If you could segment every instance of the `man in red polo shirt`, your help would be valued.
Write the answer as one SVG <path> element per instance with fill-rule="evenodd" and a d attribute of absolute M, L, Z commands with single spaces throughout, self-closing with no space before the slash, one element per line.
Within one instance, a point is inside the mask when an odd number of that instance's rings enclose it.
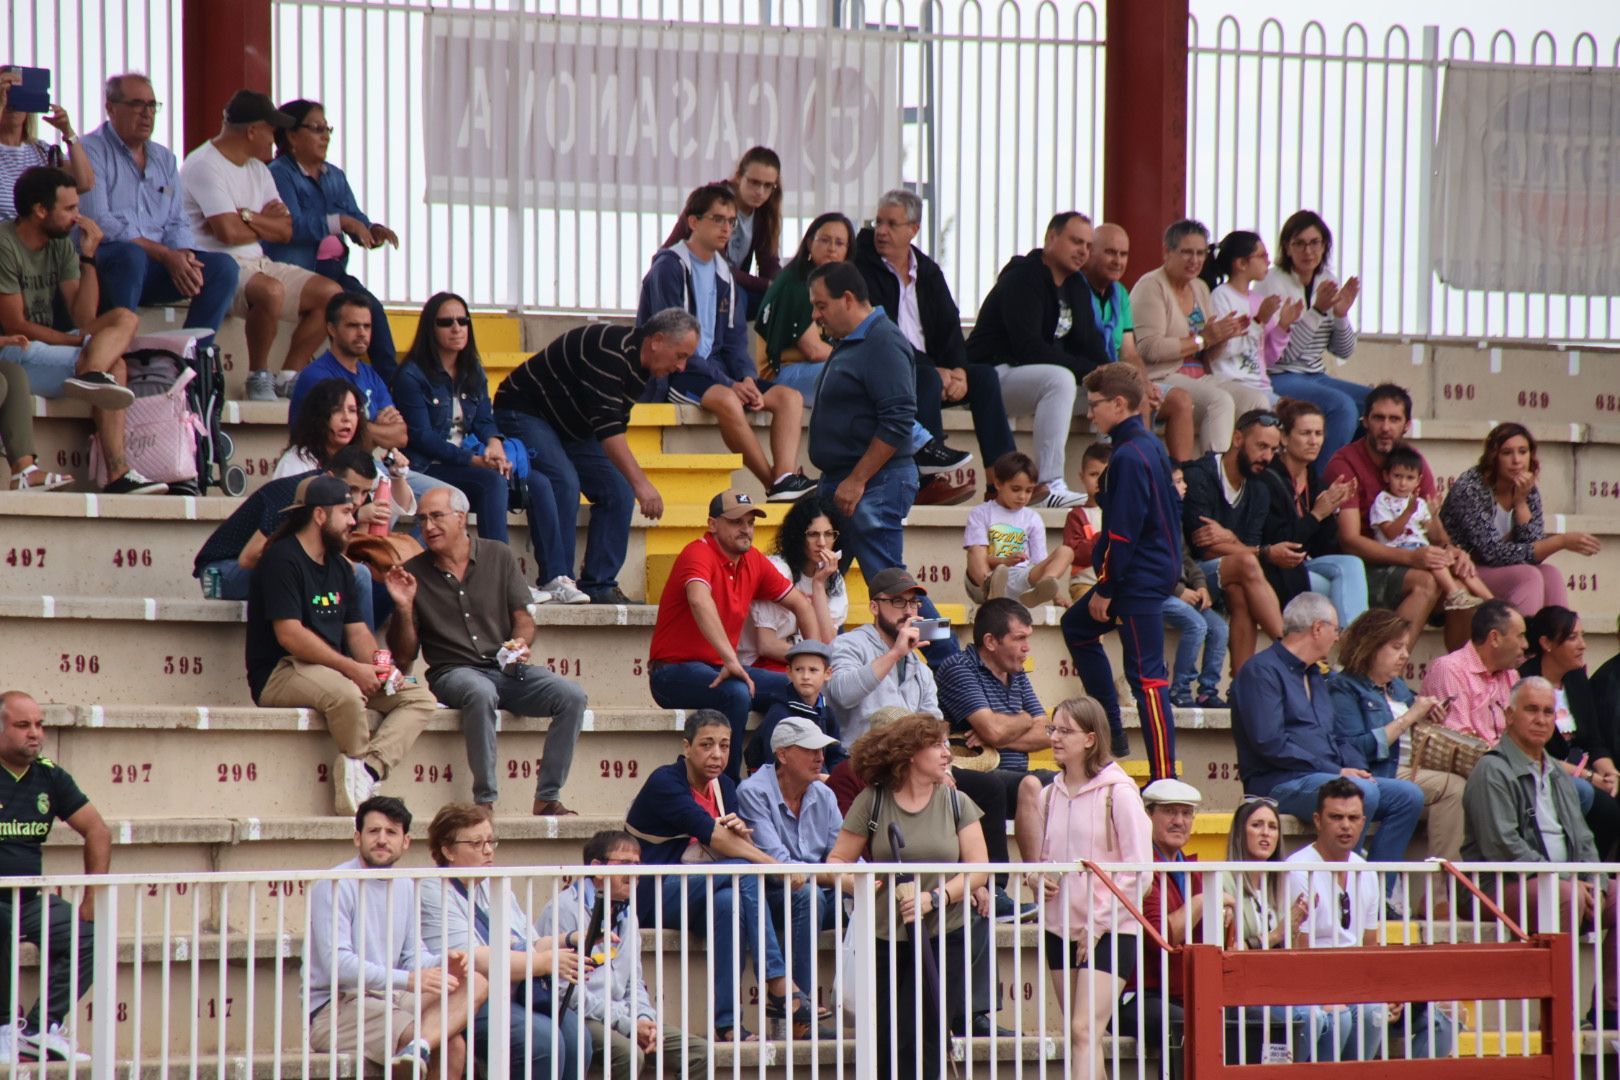
<path fill-rule="evenodd" d="M 1384 458 L 1398 442 L 1405 440 L 1410 427 L 1412 400 L 1405 389 L 1394 384 L 1380 384 L 1368 393 L 1363 420 L 1364 437 L 1342 447 L 1326 465 L 1323 476 L 1326 484 L 1353 477 L 1357 485 L 1352 502 L 1346 502 L 1339 511 L 1338 543 L 1342 552 L 1360 557 L 1365 562 L 1370 605 L 1395 610 L 1411 626 L 1410 643 L 1414 646 L 1443 592 L 1431 571 L 1444 567 L 1461 580 L 1477 574 L 1467 552 L 1446 543 L 1415 549 L 1389 547 L 1375 540 L 1367 517 L 1377 496 L 1384 488 Z M 1445 643 L 1448 651 L 1461 647 L 1467 640 L 1471 610 L 1445 611 Z M 1419 493 L 1437 513 L 1436 484 L 1426 461 L 1422 468 Z"/>
<path fill-rule="evenodd" d="M 751 709 L 764 712 L 774 700 L 784 699 L 793 692 L 786 674 L 742 665 L 735 650 L 752 601 L 769 600 L 788 608 L 802 625 L 811 625 L 814 617 L 807 598 L 753 546 L 755 519 L 765 516 L 746 493 L 733 489 L 714 496 L 709 505 L 708 533 L 686 546 L 677 558 L 661 596 L 650 650 L 649 679 L 653 700 L 663 708 L 716 709 L 729 719 L 733 733 L 726 775 L 739 780 L 746 724 Z"/>

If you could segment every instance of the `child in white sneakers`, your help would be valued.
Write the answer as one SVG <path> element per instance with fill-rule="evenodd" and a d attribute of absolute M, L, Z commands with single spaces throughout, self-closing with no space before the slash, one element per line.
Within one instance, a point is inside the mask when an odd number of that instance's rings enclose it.
<path fill-rule="evenodd" d="M 1407 550 L 1430 546 L 1432 533 L 1437 523 L 1426 501 L 1418 492 L 1422 475 L 1423 458 L 1416 450 L 1405 444 L 1396 444 L 1386 456 L 1383 473 L 1386 487 L 1375 498 L 1368 519 L 1376 538 L 1387 546 Z M 1431 570 L 1444 595 L 1444 609 L 1450 611 L 1472 609 L 1493 595 L 1478 575 L 1461 584 L 1445 567 Z"/>
<path fill-rule="evenodd" d="M 1042 517 L 1028 506 L 1037 485 L 1035 463 L 1029 455 L 1014 451 L 1003 455 L 991 466 L 996 485 L 995 497 L 975 507 L 969 514 L 963 541 L 968 554 L 966 591 L 975 602 L 1010 595 L 1026 606 L 1055 602 L 1066 608 L 1070 601 L 1062 587 L 1074 553 L 1062 545 L 1048 555 Z"/>

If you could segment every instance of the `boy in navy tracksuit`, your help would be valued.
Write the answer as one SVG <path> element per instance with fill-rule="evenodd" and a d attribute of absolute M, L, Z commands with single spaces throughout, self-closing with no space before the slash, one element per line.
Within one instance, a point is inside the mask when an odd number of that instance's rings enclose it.
<path fill-rule="evenodd" d="M 1098 582 L 1068 610 L 1061 621 L 1065 640 L 1085 690 L 1105 708 L 1112 730 L 1115 756 L 1124 756 L 1130 750 L 1122 725 L 1112 671 L 1101 642 L 1102 635 L 1119 627 L 1125 666 L 1145 735 L 1152 779 L 1175 777 L 1174 725 L 1164 658 L 1163 603 L 1175 590 L 1181 566 L 1180 500 L 1172 482 L 1167 451 L 1136 415 L 1146 390 L 1135 367 L 1117 362 L 1094 370 L 1084 380 L 1092 426 L 1109 437 L 1114 450 L 1097 492 L 1104 519 L 1092 556 Z"/>

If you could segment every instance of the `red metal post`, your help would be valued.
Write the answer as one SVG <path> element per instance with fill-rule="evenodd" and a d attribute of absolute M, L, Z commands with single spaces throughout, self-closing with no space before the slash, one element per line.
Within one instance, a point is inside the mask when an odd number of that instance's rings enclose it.
<path fill-rule="evenodd" d="M 1107 4 L 1106 31 L 1104 182 L 1104 217 L 1124 227 L 1130 236 L 1133 254 L 1123 283 L 1128 287 L 1143 273 L 1160 265 L 1164 227 L 1186 215 L 1186 176 L 1189 0 L 1132 0 Z"/>
<path fill-rule="evenodd" d="M 269 93 L 271 86 L 271 54 L 272 0 L 183 0 L 184 148 L 174 148 L 182 156 L 219 132 L 222 109 L 232 94 L 244 87 Z"/>

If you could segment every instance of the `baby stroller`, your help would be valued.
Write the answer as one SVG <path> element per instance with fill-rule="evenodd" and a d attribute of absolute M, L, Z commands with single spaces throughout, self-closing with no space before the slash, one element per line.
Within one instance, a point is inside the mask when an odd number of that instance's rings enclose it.
<path fill-rule="evenodd" d="M 231 496 L 240 496 L 246 489 L 246 474 L 241 467 L 229 464 L 235 447 L 222 422 L 226 388 L 220 350 L 214 343 L 199 347 L 195 339 L 168 334 L 141 336 L 125 356 L 130 389 L 139 397 L 167 392 L 187 366 L 196 373 L 185 388 L 187 407 L 203 424 L 196 441 L 196 480 L 171 484 L 172 494 L 206 495 L 212 486 Z"/>

